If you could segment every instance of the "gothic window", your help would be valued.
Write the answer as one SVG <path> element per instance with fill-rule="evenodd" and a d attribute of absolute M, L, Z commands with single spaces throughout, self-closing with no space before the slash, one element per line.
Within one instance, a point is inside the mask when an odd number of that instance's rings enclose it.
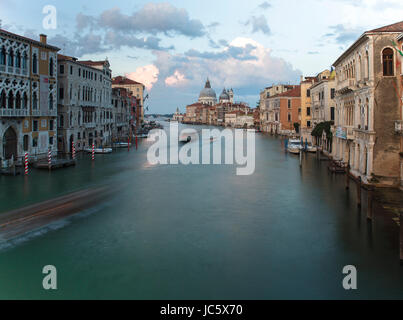
<path fill-rule="evenodd" d="M 33 110 L 37 110 L 38 108 L 38 102 L 37 93 L 35 93 L 37 92 L 33 93 L 32 108 Z"/>
<path fill-rule="evenodd" d="M 35 74 L 39 73 L 38 72 L 38 67 L 37 63 L 38 65 L 37 57 L 36 53 L 33 54 L 32 63 L 32 72 Z"/>
<path fill-rule="evenodd" d="M 10 91 L 8 97 L 8 108 L 11 109 L 13 108 L 14 98 L 13 93 L 14 92 Z"/>
<path fill-rule="evenodd" d="M 24 53 L 22 59 L 22 67 L 23 69 L 27 69 L 27 55 L 28 54 Z"/>
<path fill-rule="evenodd" d="M 14 66 L 14 53 L 12 49 L 11 48 L 8 56 L 8 66 Z"/>
<path fill-rule="evenodd" d="M 16 56 L 15 62 L 15 66 L 18 68 L 21 68 L 21 55 L 19 51 L 17 51 Z"/>
<path fill-rule="evenodd" d="M 27 109 L 28 101 L 27 93 L 25 91 L 24 93 L 22 103 L 22 105 L 23 109 Z"/>
<path fill-rule="evenodd" d="M 17 92 L 15 100 L 16 108 L 17 109 L 21 109 L 21 96 L 19 92 Z"/>
<path fill-rule="evenodd" d="M 0 99 L 0 107 L 2 108 L 6 108 L 6 94 L 4 90 L 1 92 Z"/>
<path fill-rule="evenodd" d="M 1 65 L 5 65 L 6 63 L 6 52 L 4 47 L 2 47 L 0 51 L 0 63 Z"/>
<path fill-rule="evenodd" d="M 383 63 L 383 75 L 386 76 L 392 76 L 394 75 L 393 60 L 393 50 L 390 48 L 385 48 L 382 53 Z"/>

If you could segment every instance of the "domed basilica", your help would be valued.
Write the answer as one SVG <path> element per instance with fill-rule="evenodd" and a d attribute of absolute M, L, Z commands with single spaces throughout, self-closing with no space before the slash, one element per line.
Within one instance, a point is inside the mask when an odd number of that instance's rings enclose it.
<path fill-rule="evenodd" d="M 209 79 L 207 79 L 206 83 L 204 88 L 200 93 L 198 101 L 200 103 L 208 105 L 213 106 L 217 104 L 217 96 L 215 91 L 211 87 L 211 85 Z M 233 103 L 233 100 L 234 94 L 232 89 L 228 90 L 228 91 L 224 88 L 219 98 L 219 103 Z"/>

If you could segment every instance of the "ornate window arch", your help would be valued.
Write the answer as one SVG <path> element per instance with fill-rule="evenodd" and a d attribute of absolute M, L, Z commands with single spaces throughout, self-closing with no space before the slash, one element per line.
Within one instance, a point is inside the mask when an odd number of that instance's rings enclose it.
<path fill-rule="evenodd" d="M 39 73 L 38 72 L 38 58 L 36 53 L 34 53 L 32 57 L 32 72 L 35 74 Z"/>

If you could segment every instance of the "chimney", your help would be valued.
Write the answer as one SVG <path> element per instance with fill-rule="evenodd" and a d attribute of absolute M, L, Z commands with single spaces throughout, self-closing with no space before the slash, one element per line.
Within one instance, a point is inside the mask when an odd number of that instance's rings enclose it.
<path fill-rule="evenodd" d="M 41 43 L 46 45 L 47 43 L 47 36 L 44 34 L 40 34 L 40 41 Z"/>

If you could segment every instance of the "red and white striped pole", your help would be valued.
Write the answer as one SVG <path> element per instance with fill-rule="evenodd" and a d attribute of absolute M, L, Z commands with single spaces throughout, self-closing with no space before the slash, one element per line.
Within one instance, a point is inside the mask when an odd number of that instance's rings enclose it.
<path fill-rule="evenodd" d="M 72 159 L 75 160 L 75 145 L 73 141 L 72 144 Z"/>
<path fill-rule="evenodd" d="M 95 145 L 93 142 L 92 147 L 92 159 L 94 162 L 95 158 Z"/>
<path fill-rule="evenodd" d="M 49 170 L 51 170 L 52 160 L 52 153 L 51 148 L 49 148 L 48 155 L 48 162 Z"/>
<path fill-rule="evenodd" d="M 28 175 L 28 153 L 25 153 L 24 161 L 25 167 L 25 175 Z"/>

